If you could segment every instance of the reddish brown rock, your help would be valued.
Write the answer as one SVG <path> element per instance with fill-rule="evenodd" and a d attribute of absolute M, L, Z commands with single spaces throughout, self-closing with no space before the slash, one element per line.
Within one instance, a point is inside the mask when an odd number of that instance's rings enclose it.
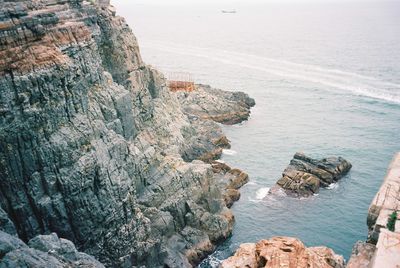
<path fill-rule="evenodd" d="M 344 260 L 342 256 L 336 254 L 330 249 L 326 247 L 313 247 L 307 248 L 299 239 L 288 237 L 274 237 L 269 240 L 262 240 L 255 244 L 251 243 L 242 244 L 235 254 L 235 255 L 223 261 L 220 267 L 223 268 L 237 268 L 242 267 L 257 268 L 261 267 L 274 268 L 286 267 L 291 268 L 344 268 Z"/>

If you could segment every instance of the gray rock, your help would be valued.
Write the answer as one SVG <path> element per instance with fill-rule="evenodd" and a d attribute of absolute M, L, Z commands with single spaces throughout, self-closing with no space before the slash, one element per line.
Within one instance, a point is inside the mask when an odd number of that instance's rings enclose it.
<path fill-rule="evenodd" d="M 84 267 L 103 268 L 104 266 L 93 257 L 84 253 L 78 252 L 72 242 L 65 239 L 61 239 L 55 234 L 38 236 L 29 241 L 28 245 L 16 237 L 0 231 L 0 268 L 7 267 Z"/>
<path fill-rule="evenodd" d="M 352 165 L 346 160 L 340 157 L 331 157 L 318 160 L 306 156 L 302 153 L 296 153 L 288 166 L 284 171 L 281 178 L 277 182 L 276 186 L 271 188 L 271 192 L 276 192 L 282 189 L 291 196 L 304 197 L 310 196 L 318 192 L 321 186 L 326 187 L 337 181 L 346 174 L 351 169 Z"/>
<path fill-rule="evenodd" d="M 224 124 L 230 125 L 239 123 L 248 119 L 250 115 L 250 108 L 255 105 L 255 101 L 246 94 L 242 92 L 236 92 L 224 91 L 219 89 L 215 89 L 209 86 L 210 85 L 197 84 L 194 91 L 189 92 L 183 91 L 177 91 L 176 93 L 185 113 L 203 119 L 209 119 Z"/>
<path fill-rule="evenodd" d="M 16 229 L 13 222 L 10 220 L 6 212 L 0 207 L 0 231 L 3 231 L 9 234 L 15 235 L 17 234 Z"/>
<path fill-rule="evenodd" d="M 22 248 L 27 247 L 21 240 L 14 236 L 9 234 L 2 231 L 0 231 L 0 259 L 2 259 L 5 255 L 11 251 Z"/>

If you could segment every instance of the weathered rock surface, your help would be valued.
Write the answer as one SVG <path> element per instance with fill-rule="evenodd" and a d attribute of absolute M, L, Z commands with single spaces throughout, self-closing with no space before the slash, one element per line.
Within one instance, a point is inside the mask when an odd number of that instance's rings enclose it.
<path fill-rule="evenodd" d="M 196 84 L 196 90 L 190 92 L 178 91 L 176 92 L 178 99 L 182 106 L 183 110 L 186 114 L 192 115 L 202 119 L 209 119 L 224 124 L 230 125 L 242 122 L 248 119 L 250 115 L 250 108 L 255 105 L 255 101 L 246 94 L 242 92 L 231 92 L 212 88 L 208 85 Z"/>
<path fill-rule="evenodd" d="M 367 242 L 358 241 L 353 247 L 352 253 L 350 258 L 346 266 L 348 268 L 366 268 L 370 267 L 371 260 L 374 254 L 376 247 L 374 244 L 366 243 Z"/>
<path fill-rule="evenodd" d="M 310 196 L 318 192 L 321 187 L 326 187 L 337 181 L 347 173 L 351 169 L 352 165 L 346 160 L 340 157 L 331 157 L 318 160 L 308 157 L 302 153 L 296 153 L 288 166 L 284 171 L 281 178 L 277 182 L 276 186 L 271 188 L 272 193 L 282 189 L 289 195 L 299 197 L 305 197 Z"/>
<path fill-rule="evenodd" d="M 116 16 L 115 11 L 106 0 L 93 4 L 89 1 L 77 0 L 22 0 L 18 1 L 0 1 L 0 205 L 7 217 L 0 210 L 0 228 L 12 234 L 12 225 L 8 218 L 15 224 L 14 230 L 23 241 L 27 242 L 38 235 L 54 233 L 73 242 L 78 249 L 94 256 L 107 266 L 190 267 L 215 248 L 215 244 L 230 235 L 234 219 L 226 204 L 224 193 L 231 180 L 236 181 L 235 186 L 242 184 L 245 176 L 240 173 L 216 174 L 211 165 L 195 159 L 210 161 L 216 158 L 229 143 L 219 127 L 214 122 L 185 114 L 175 94 L 169 92 L 162 74 L 143 63 L 136 39 L 123 18 Z M 27 256 L 38 249 L 22 249 Z M 40 252 L 40 258 L 48 258 Z"/>
<path fill-rule="evenodd" d="M 333 267 L 338 268 L 344 268 L 344 261 L 343 257 L 334 253 L 331 249 L 324 247 L 305 247 L 301 241 L 295 238 L 287 237 L 274 237 L 268 240 L 262 240 L 256 243 L 248 243 L 242 244 L 233 256 L 223 261 L 220 266 L 222 268 L 237 268 L 241 267 L 256 268 L 260 267 L 277 268 L 283 267 L 292 268 L 307 268 L 311 267 L 320 268 L 329 268 Z"/>
<path fill-rule="evenodd" d="M 28 245 L 18 238 L 1 231 L 0 232 L 0 267 L 28 267 L 55 267 L 59 268 L 64 267 L 85 267 L 100 268 L 105 267 L 93 257 L 82 252 L 78 252 L 74 245 L 71 241 L 65 239 L 61 239 L 54 233 L 47 235 L 41 235 L 36 237 L 29 241 Z"/>
<path fill-rule="evenodd" d="M 227 207 L 230 208 L 233 204 L 235 202 L 240 199 L 240 193 L 238 189 L 248 182 L 249 178 L 248 174 L 244 172 L 239 169 L 233 169 L 224 163 L 216 161 L 213 161 L 211 165 L 217 182 L 219 186 L 223 193 L 223 197 Z"/>

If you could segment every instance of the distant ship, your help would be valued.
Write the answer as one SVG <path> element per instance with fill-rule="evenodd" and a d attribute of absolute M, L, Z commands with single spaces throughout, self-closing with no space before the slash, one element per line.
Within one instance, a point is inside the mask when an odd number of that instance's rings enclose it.
<path fill-rule="evenodd" d="M 220 12 L 225 13 L 236 13 L 236 10 L 223 10 Z"/>

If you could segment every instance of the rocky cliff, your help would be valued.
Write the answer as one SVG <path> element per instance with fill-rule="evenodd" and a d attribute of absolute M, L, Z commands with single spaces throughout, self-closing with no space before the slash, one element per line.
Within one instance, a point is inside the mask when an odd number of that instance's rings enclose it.
<path fill-rule="evenodd" d="M 19 237 L 26 243 L 37 235 L 55 233 L 60 237 L 73 241 L 79 249 L 96 257 L 107 266 L 190 267 L 213 250 L 216 243 L 230 235 L 234 217 L 226 206 L 228 202 L 226 190 L 237 189 L 247 176 L 238 171 L 217 168 L 196 159 L 211 161 L 230 143 L 216 125 L 209 120 L 192 120 L 182 109 L 176 95 L 169 92 L 162 74 L 143 63 L 136 39 L 124 19 L 115 15 L 115 10 L 105 1 L 61 0 L 0 0 L 0 206 L 4 211 L 0 216 L 2 231 L 10 231 L 10 224 L 14 223 Z"/>

